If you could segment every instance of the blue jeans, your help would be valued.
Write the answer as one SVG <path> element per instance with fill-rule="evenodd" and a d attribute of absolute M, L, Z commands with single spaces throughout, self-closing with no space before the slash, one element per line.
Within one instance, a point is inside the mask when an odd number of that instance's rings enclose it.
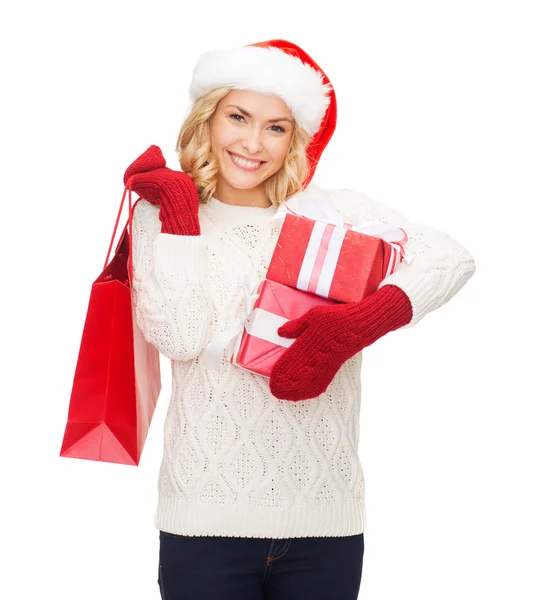
<path fill-rule="evenodd" d="M 361 579 L 364 544 L 363 534 L 339 537 L 312 537 L 281 539 L 234 537 L 183 536 L 160 532 L 160 544 L 158 581 L 162 600 L 351 600 L 357 599 Z"/>

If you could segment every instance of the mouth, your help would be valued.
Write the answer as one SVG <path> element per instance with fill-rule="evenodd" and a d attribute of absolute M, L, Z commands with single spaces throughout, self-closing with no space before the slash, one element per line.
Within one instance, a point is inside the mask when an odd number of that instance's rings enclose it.
<path fill-rule="evenodd" d="M 227 152 L 235 166 L 243 170 L 253 172 L 251 171 L 256 171 L 261 168 L 262 165 L 266 163 L 266 161 L 254 161 L 246 159 L 242 157 L 227 150 Z"/>

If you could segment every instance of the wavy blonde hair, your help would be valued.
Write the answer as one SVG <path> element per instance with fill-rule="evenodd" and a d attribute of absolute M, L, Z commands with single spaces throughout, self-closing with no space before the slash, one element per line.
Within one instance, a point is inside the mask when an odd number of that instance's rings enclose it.
<path fill-rule="evenodd" d="M 218 170 L 218 160 L 211 151 L 209 120 L 216 110 L 219 101 L 231 91 L 232 87 L 225 87 L 214 90 L 199 98 L 193 105 L 180 130 L 177 141 L 176 150 L 182 170 L 190 175 L 195 183 L 199 193 L 199 199 L 201 203 L 207 203 L 216 191 L 216 177 Z M 305 153 L 310 141 L 310 137 L 304 129 L 295 123 L 292 138 L 286 158 L 281 168 L 264 182 L 264 190 L 269 201 L 276 207 L 300 190 L 309 172 L 309 164 Z"/>

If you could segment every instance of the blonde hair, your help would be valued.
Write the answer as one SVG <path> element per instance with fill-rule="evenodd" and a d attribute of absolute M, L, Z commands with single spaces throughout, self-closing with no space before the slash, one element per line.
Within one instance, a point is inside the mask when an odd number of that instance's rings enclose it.
<path fill-rule="evenodd" d="M 182 170 L 191 176 L 198 190 L 200 203 L 207 203 L 214 194 L 216 189 L 216 177 L 218 170 L 218 162 L 211 150 L 209 120 L 216 110 L 219 102 L 233 87 L 224 87 L 212 91 L 196 100 L 182 126 L 177 139 L 176 150 Z M 310 138 L 306 131 L 295 123 L 289 150 L 281 168 L 264 182 L 264 189 L 267 197 L 273 205 L 277 207 L 283 202 L 300 190 L 309 172 L 309 165 L 306 154 Z"/>

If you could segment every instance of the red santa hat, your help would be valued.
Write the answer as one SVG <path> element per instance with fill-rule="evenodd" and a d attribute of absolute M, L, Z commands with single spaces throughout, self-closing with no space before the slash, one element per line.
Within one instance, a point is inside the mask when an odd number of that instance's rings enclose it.
<path fill-rule="evenodd" d="M 194 69 L 190 90 L 190 96 L 193 101 L 213 90 L 222 87 L 229 87 L 273 94 L 283 99 L 290 109 L 297 123 L 312 137 L 307 152 L 310 169 L 304 188 L 313 176 L 317 164 L 322 153 L 334 132 L 336 124 L 336 96 L 330 81 L 318 64 L 303 50 L 293 43 L 283 40 L 272 40 L 237 48 L 208 52 L 201 55 Z"/>

